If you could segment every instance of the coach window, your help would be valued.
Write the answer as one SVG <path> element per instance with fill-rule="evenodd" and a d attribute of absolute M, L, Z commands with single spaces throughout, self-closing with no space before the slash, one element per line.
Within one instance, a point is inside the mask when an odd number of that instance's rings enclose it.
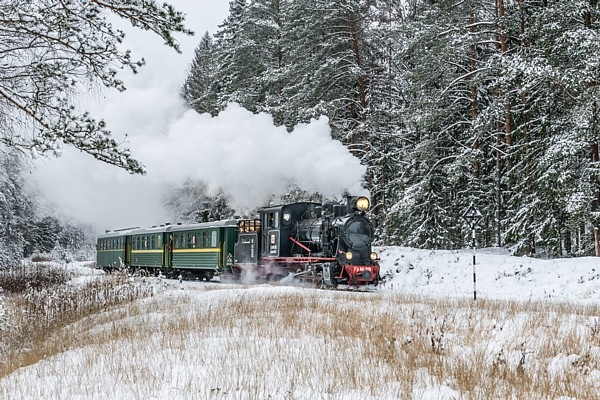
<path fill-rule="evenodd" d="M 202 240 L 201 247 L 206 248 L 208 247 L 209 242 L 208 237 L 208 233 L 205 231 L 203 231 L 202 234 Z"/>
<path fill-rule="evenodd" d="M 215 230 L 214 229 L 211 233 L 211 247 L 216 248 L 217 246 L 217 231 Z"/>

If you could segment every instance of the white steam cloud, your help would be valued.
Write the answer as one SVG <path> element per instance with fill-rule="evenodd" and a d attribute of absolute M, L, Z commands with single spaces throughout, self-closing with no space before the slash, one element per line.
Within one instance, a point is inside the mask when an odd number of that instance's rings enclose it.
<path fill-rule="evenodd" d="M 185 112 L 181 118 L 170 125 L 167 136 L 148 138 L 139 152 L 141 159 L 147 164 L 148 174 L 170 183 L 181 183 L 188 177 L 205 182 L 213 194 L 222 189 L 228 196 L 233 206 L 239 210 L 248 210 L 263 205 L 274 195 L 282 195 L 291 183 L 309 192 L 318 192 L 328 197 L 339 196 L 346 190 L 352 193 L 362 193 L 361 181 L 366 169 L 339 141 L 332 140 L 327 117 L 321 117 L 306 124 L 299 125 L 290 133 L 283 127 L 274 125 L 273 118 L 267 114 L 254 114 L 235 104 L 231 104 L 215 118 L 207 114 L 199 114 L 192 110 Z"/>
<path fill-rule="evenodd" d="M 274 196 L 282 195 L 292 183 L 309 192 L 318 192 L 327 197 L 340 197 L 345 190 L 352 194 L 365 194 L 362 183 L 366 168 L 338 141 L 332 139 L 328 119 L 323 117 L 299 125 L 291 132 L 274 124 L 272 116 L 264 113 L 254 114 L 235 104 L 231 104 L 216 117 L 184 109 L 181 103 L 163 103 L 163 110 L 144 106 L 143 102 L 135 102 L 123 113 L 109 112 L 118 126 L 134 133 L 129 144 L 135 157 L 144 163 L 148 174 L 144 176 L 131 175 L 120 169 L 102 163 L 71 149 L 65 149 L 62 158 L 41 163 L 34 174 L 37 184 L 66 215 L 77 221 L 92 224 L 100 230 L 134 226 L 148 226 L 166 222 L 171 214 L 162 203 L 168 193 L 189 178 L 207 183 L 211 195 L 222 189 L 236 210 L 243 213 L 264 205 Z"/>

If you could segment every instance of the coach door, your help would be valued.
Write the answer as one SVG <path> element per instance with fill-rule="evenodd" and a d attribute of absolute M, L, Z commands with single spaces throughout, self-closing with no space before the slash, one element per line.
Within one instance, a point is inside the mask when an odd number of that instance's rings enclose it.
<path fill-rule="evenodd" d="M 173 234 L 171 233 L 167 233 L 169 234 L 164 234 L 163 247 L 163 258 L 162 262 L 164 267 L 167 268 L 171 268 L 172 266 L 173 254 Z"/>
<path fill-rule="evenodd" d="M 127 266 L 131 265 L 131 254 L 132 246 L 131 241 L 132 237 L 130 236 L 125 236 L 124 241 L 124 253 L 125 259 L 123 260 L 125 265 Z"/>

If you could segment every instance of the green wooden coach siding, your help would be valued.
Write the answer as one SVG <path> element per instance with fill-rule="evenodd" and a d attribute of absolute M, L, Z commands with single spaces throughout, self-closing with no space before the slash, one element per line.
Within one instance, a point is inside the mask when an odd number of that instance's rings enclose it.
<path fill-rule="evenodd" d="M 99 250 L 97 253 L 97 267 L 118 267 L 125 262 L 125 253 L 124 249 L 114 249 L 112 250 Z"/>
<path fill-rule="evenodd" d="M 163 267 L 163 250 L 132 250 L 131 255 L 131 265 L 137 267 Z"/>
<path fill-rule="evenodd" d="M 212 249 L 209 248 L 205 249 L 175 249 L 173 255 L 173 268 L 200 269 L 204 269 L 208 268 L 215 269 L 219 267 L 220 253 L 219 249 Z"/>

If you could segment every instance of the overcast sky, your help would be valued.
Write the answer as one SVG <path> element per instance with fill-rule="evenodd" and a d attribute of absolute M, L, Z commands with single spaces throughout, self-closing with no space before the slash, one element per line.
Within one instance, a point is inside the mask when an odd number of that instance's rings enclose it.
<path fill-rule="evenodd" d="M 116 138 L 121 139 L 127 134 L 127 144 L 133 155 L 145 165 L 148 173 L 144 176 L 135 176 L 115 167 L 96 161 L 92 157 L 65 147 L 61 158 L 38 160 L 32 172 L 32 181 L 57 209 L 74 221 L 92 224 L 98 231 L 135 226 L 150 226 L 168 221 L 168 213 L 161 204 L 167 192 L 189 177 L 203 180 L 213 189 L 224 188 L 238 209 L 249 209 L 263 204 L 271 193 L 277 193 L 290 183 L 296 183 L 309 190 L 335 196 L 345 189 L 357 192 L 365 169 L 339 142 L 331 140 L 328 120 L 324 117 L 296 128 L 290 136 L 284 129 L 274 126 L 269 115 L 254 115 L 233 104 L 215 118 L 189 110 L 178 95 L 189 69 L 195 48 L 204 32 L 214 33 L 228 14 L 228 0 L 174 0 L 169 2 L 186 13 L 187 26 L 197 34 L 193 37 L 178 37 L 184 54 L 178 54 L 162 44 L 161 40 L 147 32 L 129 30 L 124 45 L 133 51 L 134 56 L 145 58 L 146 64 L 137 75 L 125 72 L 121 76 L 128 88 L 123 94 L 115 91 L 87 93 L 82 100 L 83 106 L 97 118 L 104 118 Z"/>

